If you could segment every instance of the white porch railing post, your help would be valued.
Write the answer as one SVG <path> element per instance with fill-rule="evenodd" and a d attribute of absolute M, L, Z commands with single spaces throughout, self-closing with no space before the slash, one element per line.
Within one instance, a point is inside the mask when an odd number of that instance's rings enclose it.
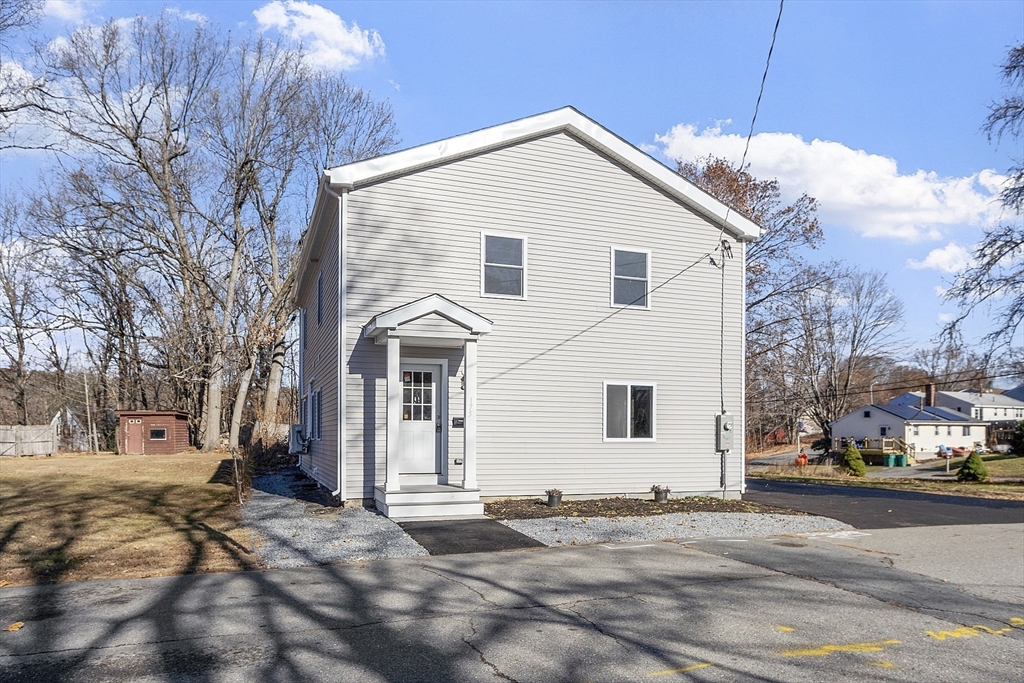
<path fill-rule="evenodd" d="M 477 489 L 477 468 L 476 449 L 477 427 L 477 342 L 475 338 L 466 340 L 464 345 L 465 379 L 464 404 L 464 445 L 463 488 L 470 489 Z"/>
<path fill-rule="evenodd" d="M 400 339 L 396 336 L 389 335 L 386 342 L 387 356 L 387 418 L 386 431 L 386 469 L 385 492 L 397 491 L 400 489 L 399 476 L 399 431 L 401 424 L 402 396 L 402 387 L 400 367 Z"/>

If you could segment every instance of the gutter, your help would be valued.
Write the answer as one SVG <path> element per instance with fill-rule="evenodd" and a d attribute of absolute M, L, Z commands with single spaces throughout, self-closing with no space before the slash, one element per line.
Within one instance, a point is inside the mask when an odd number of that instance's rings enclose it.
<path fill-rule="evenodd" d="M 337 489 L 330 494 L 338 497 L 345 503 L 345 494 L 346 474 L 345 469 L 346 419 L 346 407 L 345 384 L 343 380 L 342 370 L 344 366 L 343 359 L 346 341 L 346 323 L 347 309 L 346 304 L 347 276 L 347 205 L 348 189 L 343 189 L 340 195 L 331 189 L 329 182 L 324 182 L 323 187 L 324 191 L 338 200 L 338 261 L 337 330 L 336 376 L 337 410 L 336 452 L 337 456 Z"/>

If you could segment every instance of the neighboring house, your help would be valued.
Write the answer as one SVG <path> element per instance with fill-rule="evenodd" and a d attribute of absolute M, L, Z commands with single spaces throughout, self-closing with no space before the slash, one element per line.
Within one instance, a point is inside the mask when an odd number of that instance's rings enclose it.
<path fill-rule="evenodd" d="M 1020 401 L 1024 402 L 1024 384 L 1007 391 L 1003 392 L 1003 395 Z"/>
<path fill-rule="evenodd" d="M 967 414 L 979 420 L 989 423 L 1013 421 L 1018 421 L 1024 419 L 1024 402 L 1003 394 L 988 392 L 960 391 L 939 391 L 936 397 L 936 405 L 946 407 L 959 413 Z"/>
<path fill-rule="evenodd" d="M 295 299 L 301 311 L 300 357 L 301 413 L 307 443 L 299 463 L 304 472 L 344 500 L 374 499 L 379 510 L 392 517 L 482 513 L 481 497 L 538 495 L 554 487 L 569 495 L 644 494 L 656 483 L 678 493 L 739 497 L 743 484 L 744 291 L 746 247 L 760 228 L 573 108 L 562 109 L 326 171 L 300 252 Z M 724 407 L 735 439 L 731 452 L 717 449 L 717 422 Z"/>
<path fill-rule="evenodd" d="M 889 404 L 868 404 L 830 423 L 833 441 L 839 445 L 845 441 L 861 441 L 870 440 L 874 443 L 881 439 L 903 440 L 909 447 L 909 455 L 919 459 L 927 459 L 935 456 L 939 446 L 971 448 L 978 442 L 984 443 L 986 438 L 986 426 L 984 422 L 972 419 L 969 415 L 960 414 L 941 407 L 929 406 L 922 408 L 915 406 Z"/>

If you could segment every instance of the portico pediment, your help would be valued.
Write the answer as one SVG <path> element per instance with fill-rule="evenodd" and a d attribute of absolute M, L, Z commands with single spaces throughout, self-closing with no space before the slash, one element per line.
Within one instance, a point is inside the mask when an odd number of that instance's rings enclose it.
<path fill-rule="evenodd" d="M 384 344 L 389 336 L 399 336 L 408 343 L 429 346 L 460 346 L 467 338 L 474 338 L 491 331 L 491 321 L 456 303 L 438 294 L 434 294 L 378 314 L 364 328 L 364 336 L 374 339 L 377 344 Z"/>

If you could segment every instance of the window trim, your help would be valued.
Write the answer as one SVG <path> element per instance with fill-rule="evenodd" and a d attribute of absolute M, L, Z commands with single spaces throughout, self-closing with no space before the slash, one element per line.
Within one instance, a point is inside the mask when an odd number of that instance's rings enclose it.
<path fill-rule="evenodd" d="M 153 427 L 151 426 L 149 430 L 150 434 L 148 440 L 153 441 L 164 441 L 168 440 L 168 429 L 165 427 Z M 152 433 L 156 431 L 163 431 L 163 437 L 154 437 Z"/>
<path fill-rule="evenodd" d="M 612 380 L 602 382 L 602 438 L 604 443 L 655 443 L 657 439 L 657 403 L 658 391 L 656 382 L 636 380 L 616 381 Z M 630 426 L 632 421 L 632 414 L 631 393 L 634 386 L 650 387 L 652 391 L 652 436 L 639 438 L 629 437 L 607 437 L 608 387 L 610 386 L 626 386 L 630 412 L 629 419 Z"/>
<path fill-rule="evenodd" d="M 610 307 L 618 309 L 651 310 L 652 296 L 652 250 L 628 247 L 617 245 L 611 245 L 609 255 L 609 272 L 610 276 L 609 285 L 609 303 Z M 631 304 L 619 304 L 615 302 L 615 252 L 620 251 L 645 254 L 647 266 L 646 287 L 646 305 L 642 306 Z M 637 278 L 624 278 L 626 279 L 637 280 Z"/>
<path fill-rule="evenodd" d="M 528 236 L 524 234 L 518 234 L 490 231 L 480 231 L 480 249 L 479 280 L 480 296 L 484 298 L 491 298 L 515 300 L 527 300 L 528 296 Z M 487 265 L 486 260 L 486 237 L 493 237 L 522 240 L 522 295 L 516 295 L 489 293 L 485 291 L 485 269 Z M 504 267 L 515 267 L 505 264 L 489 264 Z"/>

